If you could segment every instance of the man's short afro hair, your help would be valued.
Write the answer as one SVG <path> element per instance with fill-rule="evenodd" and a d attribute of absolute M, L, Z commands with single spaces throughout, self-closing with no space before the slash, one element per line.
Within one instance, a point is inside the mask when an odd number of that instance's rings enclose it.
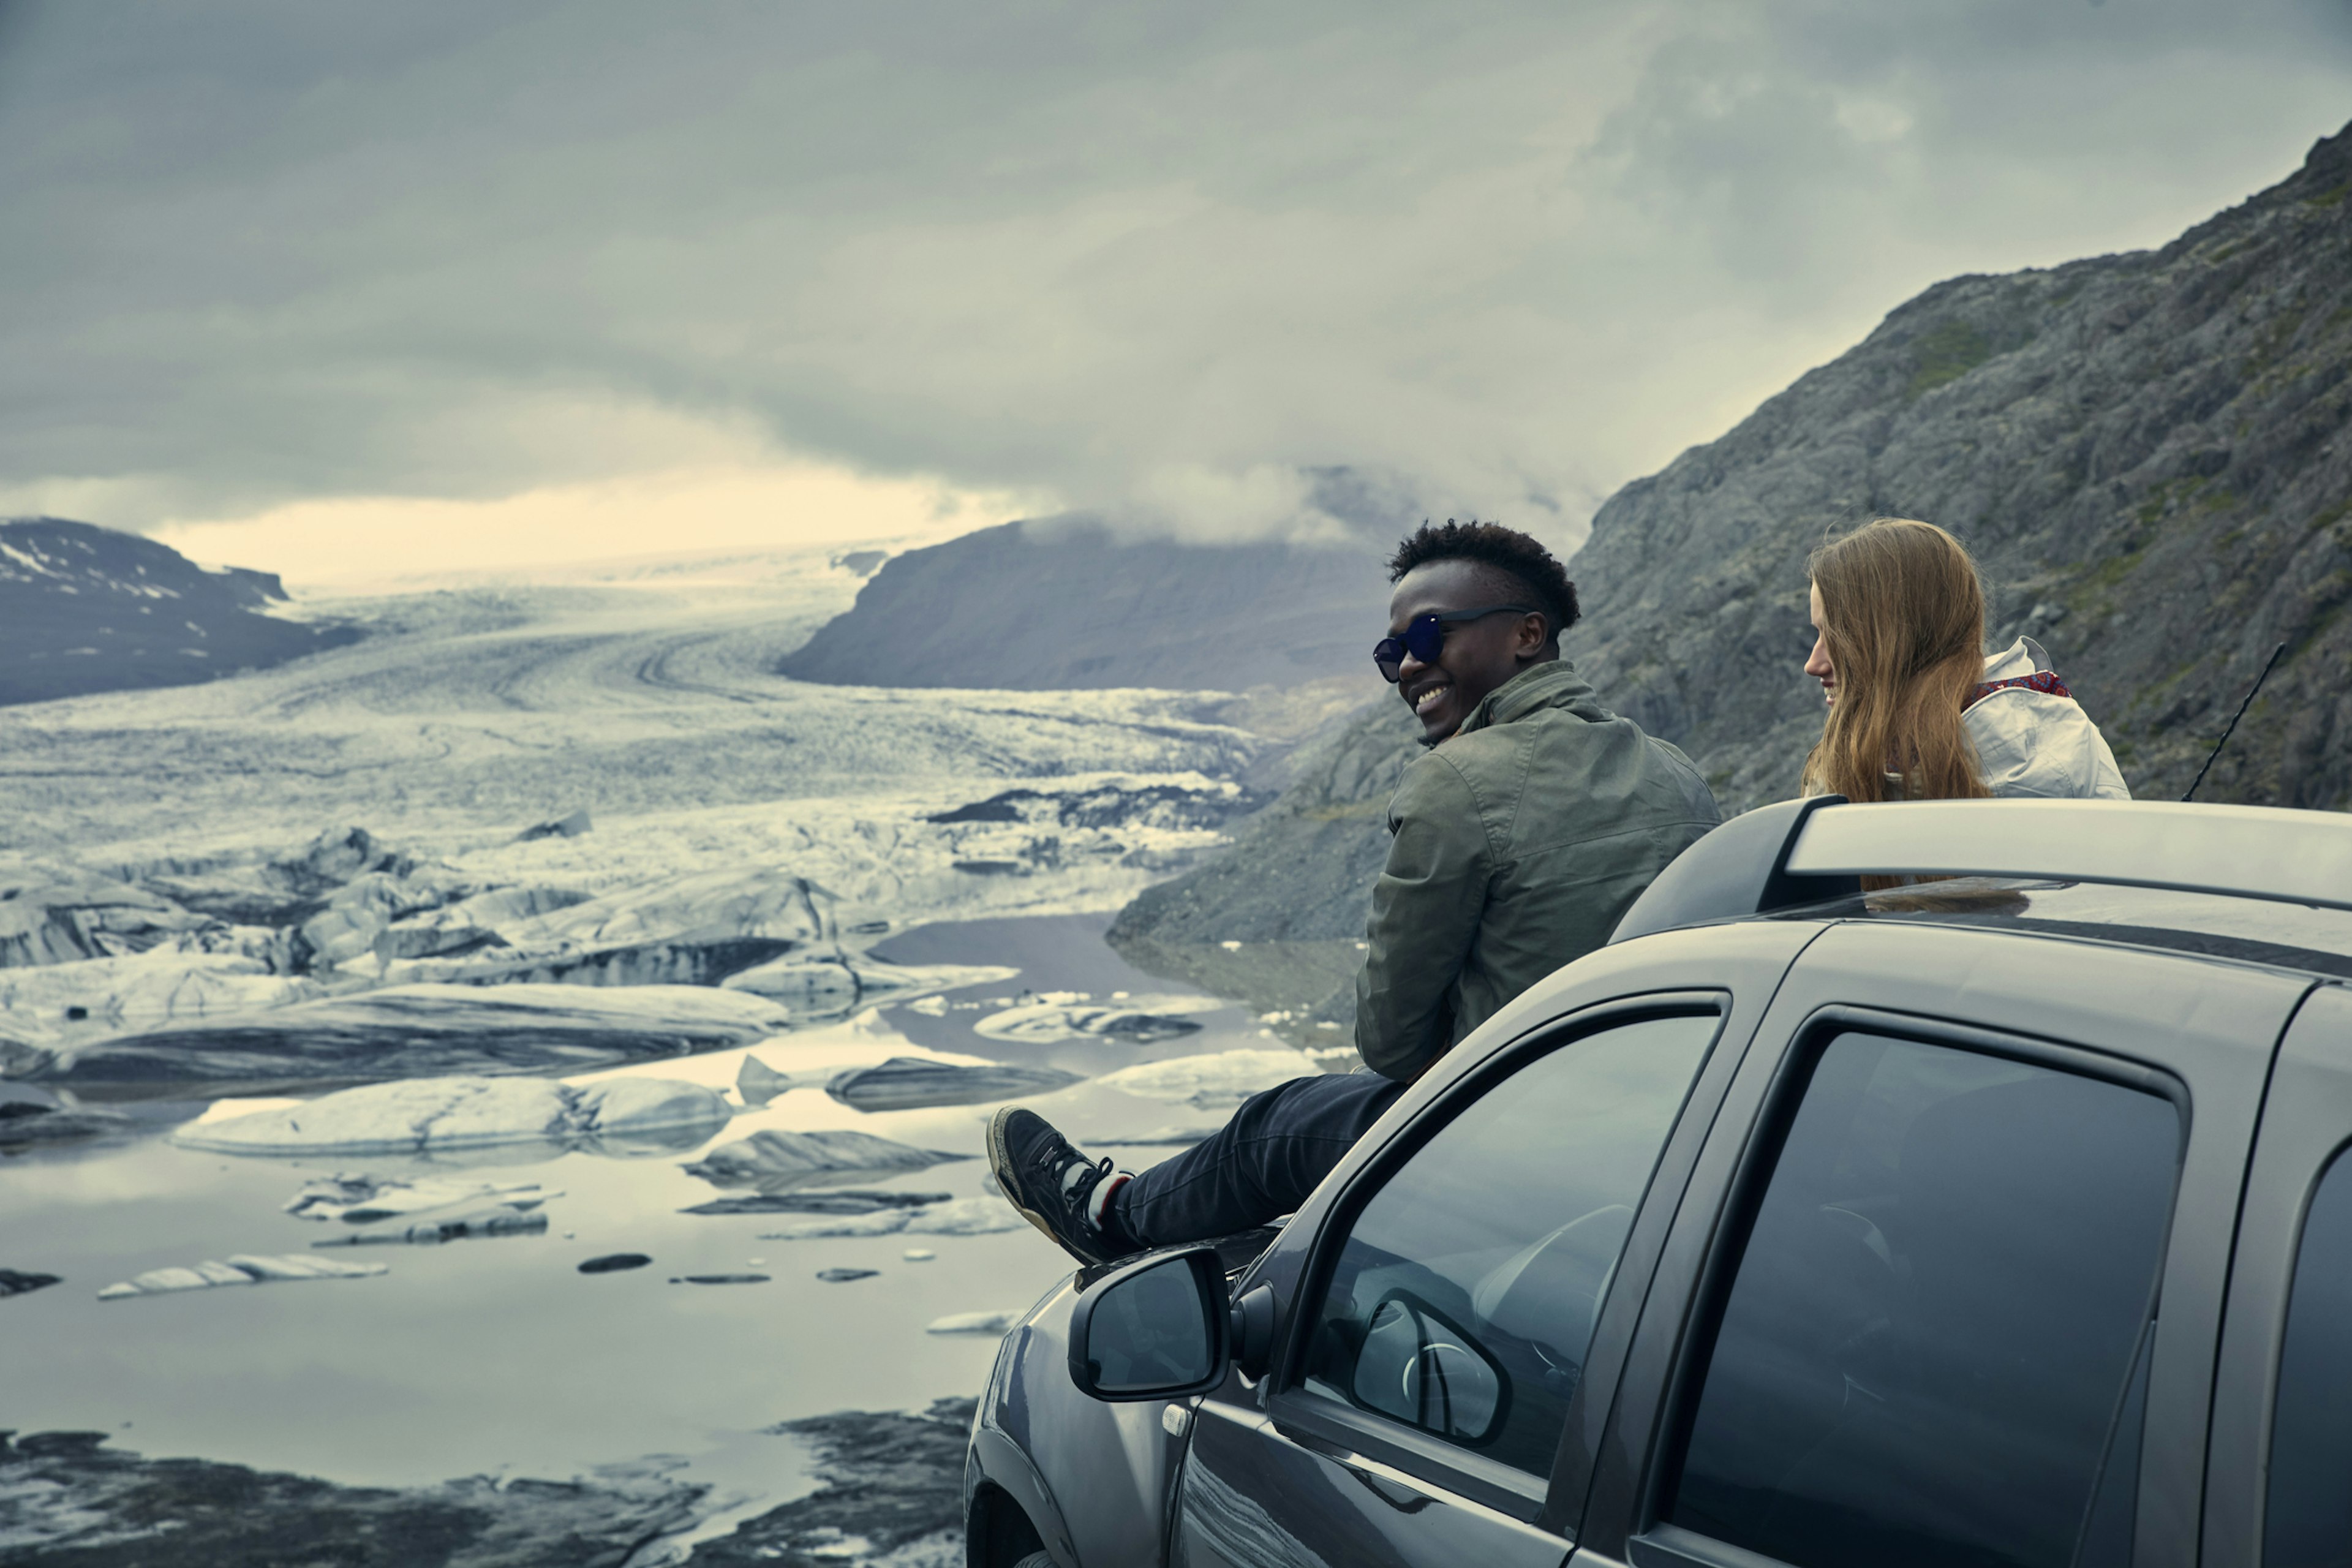
<path fill-rule="evenodd" d="M 1491 522 L 1449 521 L 1438 527 L 1425 522 L 1400 543 L 1388 563 L 1392 584 L 1417 567 L 1432 562 L 1460 559 L 1475 562 L 1514 580 L 1524 590 L 1527 603 L 1546 612 L 1550 636 L 1555 638 L 1576 624 L 1581 615 L 1575 587 L 1559 563 L 1538 541 L 1522 532 Z"/>

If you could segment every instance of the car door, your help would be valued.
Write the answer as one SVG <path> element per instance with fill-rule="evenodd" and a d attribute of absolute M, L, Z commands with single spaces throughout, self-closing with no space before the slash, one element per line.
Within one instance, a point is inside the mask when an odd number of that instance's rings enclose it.
<path fill-rule="evenodd" d="M 1569 1552 L 1569 1531 L 1546 1510 L 1563 1433 L 1584 1389 L 1586 1370 L 1647 1194 L 1723 1031 L 1728 997 L 1717 993 L 1667 993 L 1581 1013 L 1454 1085 L 1354 1176 L 1323 1217 L 1295 1296 L 1286 1361 L 1256 1385 L 1237 1379 L 1197 1408 L 1181 1486 L 1172 1560 L 1196 1568 L 1281 1564 L 1486 1564 L 1554 1568 Z M 1696 1152 L 1694 1131 L 1680 1165 Z"/>
<path fill-rule="evenodd" d="M 2281 1046 L 2248 1182 L 2216 1385 L 2204 1522 L 2204 1562 L 2217 1568 L 2352 1565 L 2352 988 L 2319 986 L 2300 1008 Z"/>
<path fill-rule="evenodd" d="M 1591 1490 L 1578 1561 L 1652 1568 L 1848 1568 L 1890 1563 L 2080 1568 L 2195 1563 L 2206 1428 L 2231 1237 L 2269 1056 L 2308 983 L 2275 972 L 2079 942 L 1951 928 L 1850 924 L 1822 935 L 1794 965 L 1726 1100 L 1657 1268 Z"/>

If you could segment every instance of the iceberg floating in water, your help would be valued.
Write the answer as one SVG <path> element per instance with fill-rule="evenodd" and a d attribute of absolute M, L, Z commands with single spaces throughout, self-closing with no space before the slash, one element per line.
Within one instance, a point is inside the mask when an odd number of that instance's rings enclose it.
<path fill-rule="evenodd" d="M 1148 1099 L 1185 1101 L 1202 1108 L 1235 1105 L 1251 1095 L 1291 1079 L 1317 1075 L 1320 1070 L 1314 1060 L 1297 1050 L 1244 1048 L 1140 1063 L 1111 1072 L 1096 1080 L 1097 1084 Z"/>
<path fill-rule="evenodd" d="M 1056 1068 L 994 1063 L 967 1065 L 919 1058 L 895 1057 L 877 1065 L 853 1068 L 832 1075 L 825 1087 L 829 1097 L 862 1110 L 876 1111 L 993 1102 L 1031 1095 L 1049 1093 L 1081 1080 L 1081 1076 Z"/>
<path fill-rule="evenodd" d="M 702 986 L 653 985 L 610 989 L 527 983 L 488 986 L 419 984 L 328 998 L 120 1037 L 58 1053 L 29 1077 L 59 1082 L 268 1083 L 589 1070 L 630 1062 L 751 1045 L 789 1029 L 790 1013 L 759 997 Z"/>
<path fill-rule="evenodd" d="M 797 1223 L 775 1232 L 761 1233 L 760 1239 L 790 1241 L 894 1235 L 979 1235 L 1017 1230 L 1026 1223 L 1004 1200 L 990 1195 L 918 1206 L 877 1210 L 865 1214 L 816 1218 Z"/>
<path fill-rule="evenodd" d="M 986 1037 L 1033 1044 L 1090 1037 L 1141 1045 L 1198 1032 L 1202 1026 L 1185 1015 L 1213 1011 L 1228 1005 L 1213 998 L 1194 996 L 1131 998 L 1113 1005 L 1046 999 L 1014 1005 L 974 1022 L 974 1031 Z"/>
<path fill-rule="evenodd" d="M 1018 1310 L 1000 1310 L 992 1311 L 976 1311 L 947 1315 L 933 1321 L 925 1329 L 930 1334 L 974 1334 L 1003 1335 L 1023 1316 Z"/>
<path fill-rule="evenodd" d="M 274 972 L 262 958 L 236 951 L 183 951 L 175 946 L 162 946 L 131 954 L 24 968 L 0 968 L 0 1012 L 33 1038 L 104 1033 L 263 1012 L 319 996 L 322 987 L 310 978 Z"/>
<path fill-rule="evenodd" d="M 404 1227 L 363 1231 L 312 1242 L 313 1247 L 334 1247 L 389 1244 L 435 1245 L 456 1240 L 545 1233 L 549 1220 L 543 1212 L 525 1212 L 504 1206 L 495 1206 L 472 1213 L 423 1221 Z"/>
<path fill-rule="evenodd" d="M 532 1142 L 611 1145 L 641 1139 L 672 1148 L 698 1142 L 723 1128 L 732 1111 L 722 1094 L 699 1085 L 665 1079 L 617 1079 L 581 1088 L 547 1079 L 458 1077 L 367 1085 L 296 1105 L 181 1128 L 169 1140 L 184 1147 L 238 1154 L 415 1153 Z"/>
<path fill-rule="evenodd" d="M 108 1286 L 98 1293 L 98 1300 L 108 1300 L 238 1285 L 313 1279 L 353 1279 L 378 1276 L 389 1272 L 385 1265 L 297 1255 L 278 1256 L 236 1255 L 225 1262 L 207 1260 L 190 1267 L 168 1267 L 141 1273 L 130 1280 Z"/>
<path fill-rule="evenodd" d="M 843 1178 L 878 1172 L 919 1170 L 937 1163 L 971 1158 L 966 1154 L 924 1150 L 866 1133 L 849 1131 L 795 1131 L 766 1129 L 745 1139 L 713 1149 L 700 1161 L 683 1169 L 719 1186 L 752 1186 L 776 1193 L 797 1185 L 836 1183 Z"/>
<path fill-rule="evenodd" d="M 724 1215 L 780 1213 L 843 1215 L 862 1215 L 883 1210 L 920 1206 L 949 1202 L 950 1194 L 836 1188 L 765 1193 L 711 1200 L 679 1211 L 697 1215 Z"/>
<path fill-rule="evenodd" d="M 308 1183 L 283 1208 L 297 1217 L 316 1220 L 339 1220 L 363 1226 L 453 1206 L 494 1205 L 520 1211 L 534 1208 L 562 1193 L 531 1183 L 492 1183 L 453 1178 L 429 1178 L 409 1181 L 341 1173 Z"/>

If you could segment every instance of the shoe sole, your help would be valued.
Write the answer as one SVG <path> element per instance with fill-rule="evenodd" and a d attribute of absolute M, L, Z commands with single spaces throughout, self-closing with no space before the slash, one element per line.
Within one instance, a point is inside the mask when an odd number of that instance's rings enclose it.
<path fill-rule="evenodd" d="M 1045 1217 L 1024 1205 L 1025 1187 L 1015 1176 L 1016 1167 L 1004 1142 L 1004 1131 L 1011 1116 L 1021 1107 L 1002 1108 L 992 1118 L 987 1137 L 991 1168 L 1007 1201 L 1025 1220 L 1061 1249 L 1085 1266 L 1091 1267 L 1104 1260 L 1079 1253 L 1054 1227 Z"/>

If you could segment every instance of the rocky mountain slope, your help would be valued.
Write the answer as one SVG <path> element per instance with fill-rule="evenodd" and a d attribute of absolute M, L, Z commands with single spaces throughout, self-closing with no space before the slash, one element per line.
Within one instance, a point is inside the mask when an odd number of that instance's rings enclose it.
<path fill-rule="evenodd" d="M 208 573 L 155 541 L 81 522 L 44 517 L 0 521 L 0 705 L 33 702 L 103 691 L 184 685 L 276 664 L 357 637 L 348 629 L 309 627 L 259 613 L 288 596 L 275 574 L 236 568 Z"/>
<path fill-rule="evenodd" d="M 1231 689 L 1357 673 L 1379 633 L 1370 624 L 1387 593 L 1378 551 L 1367 544 L 1314 547 L 1271 543 L 1217 548 L 1161 541 L 1122 542 L 1097 521 L 1064 519 L 1004 524 L 890 558 L 864 587 L 852 611 L 833 620 L 776 668 L 788 678 L 832 684 L 1036 689 L 1134 687 Z"/>
<path fill-rule="evenodd" d="M 1137 966 L 1246 999 L 1287 1037 L 1307 1046 L 1329 1045 L 1353 1018 L 1353 975 L 1360 964 L 1370 890 L 1388 851 L 1385 809 L 1402 767 L 1419 749 L 1420 728 L 1403 704 L 1391 698 L 1372 704 L 1329 738 L 1293 760 L 1296 782 L 1241 829 L 1231 850 L 1195 870 L 1147 889 L 1121 911 L 1107 936 Z"/>
<path fill-rule="evenodd" d="M 2137 795 L 2177 798 L 2276 644 L 2288 649 L 2203 786 L 2200 799 L 2352 809 L 2352 131 L 2315 145 L 2297 174 L 2159 249 L 1939 284 L 1893 311 L 1864 342 L 1769 401 L 1738 427 L 1613 495 L 1571 566 L 1588 615 L 1565 647 L 1611 705 L 1685 748 L 1706 773 L 1727 813 L 1791 795 L 1822 716 L 1819 691 L 1807 678 L 1806 554 L 1832 531 L 1885 514 L 1923 517 L 1955 530 L 1977 553 L 1988 577 L 1995 643 L 2030 631 L 2106 732 Z M 1412 745 L 1406 716 L 1379 702 L 1337 743 L 1297 764 L 1295 786 L 1244 829 L 1228 856 L 1139 897 L 1111 933 L 1138 960 L 1305 1020 L 1344 1019 L 1352 1005 L 1332 942 L 1358 933 L 1384 847 L 1381 807 Z"/>

